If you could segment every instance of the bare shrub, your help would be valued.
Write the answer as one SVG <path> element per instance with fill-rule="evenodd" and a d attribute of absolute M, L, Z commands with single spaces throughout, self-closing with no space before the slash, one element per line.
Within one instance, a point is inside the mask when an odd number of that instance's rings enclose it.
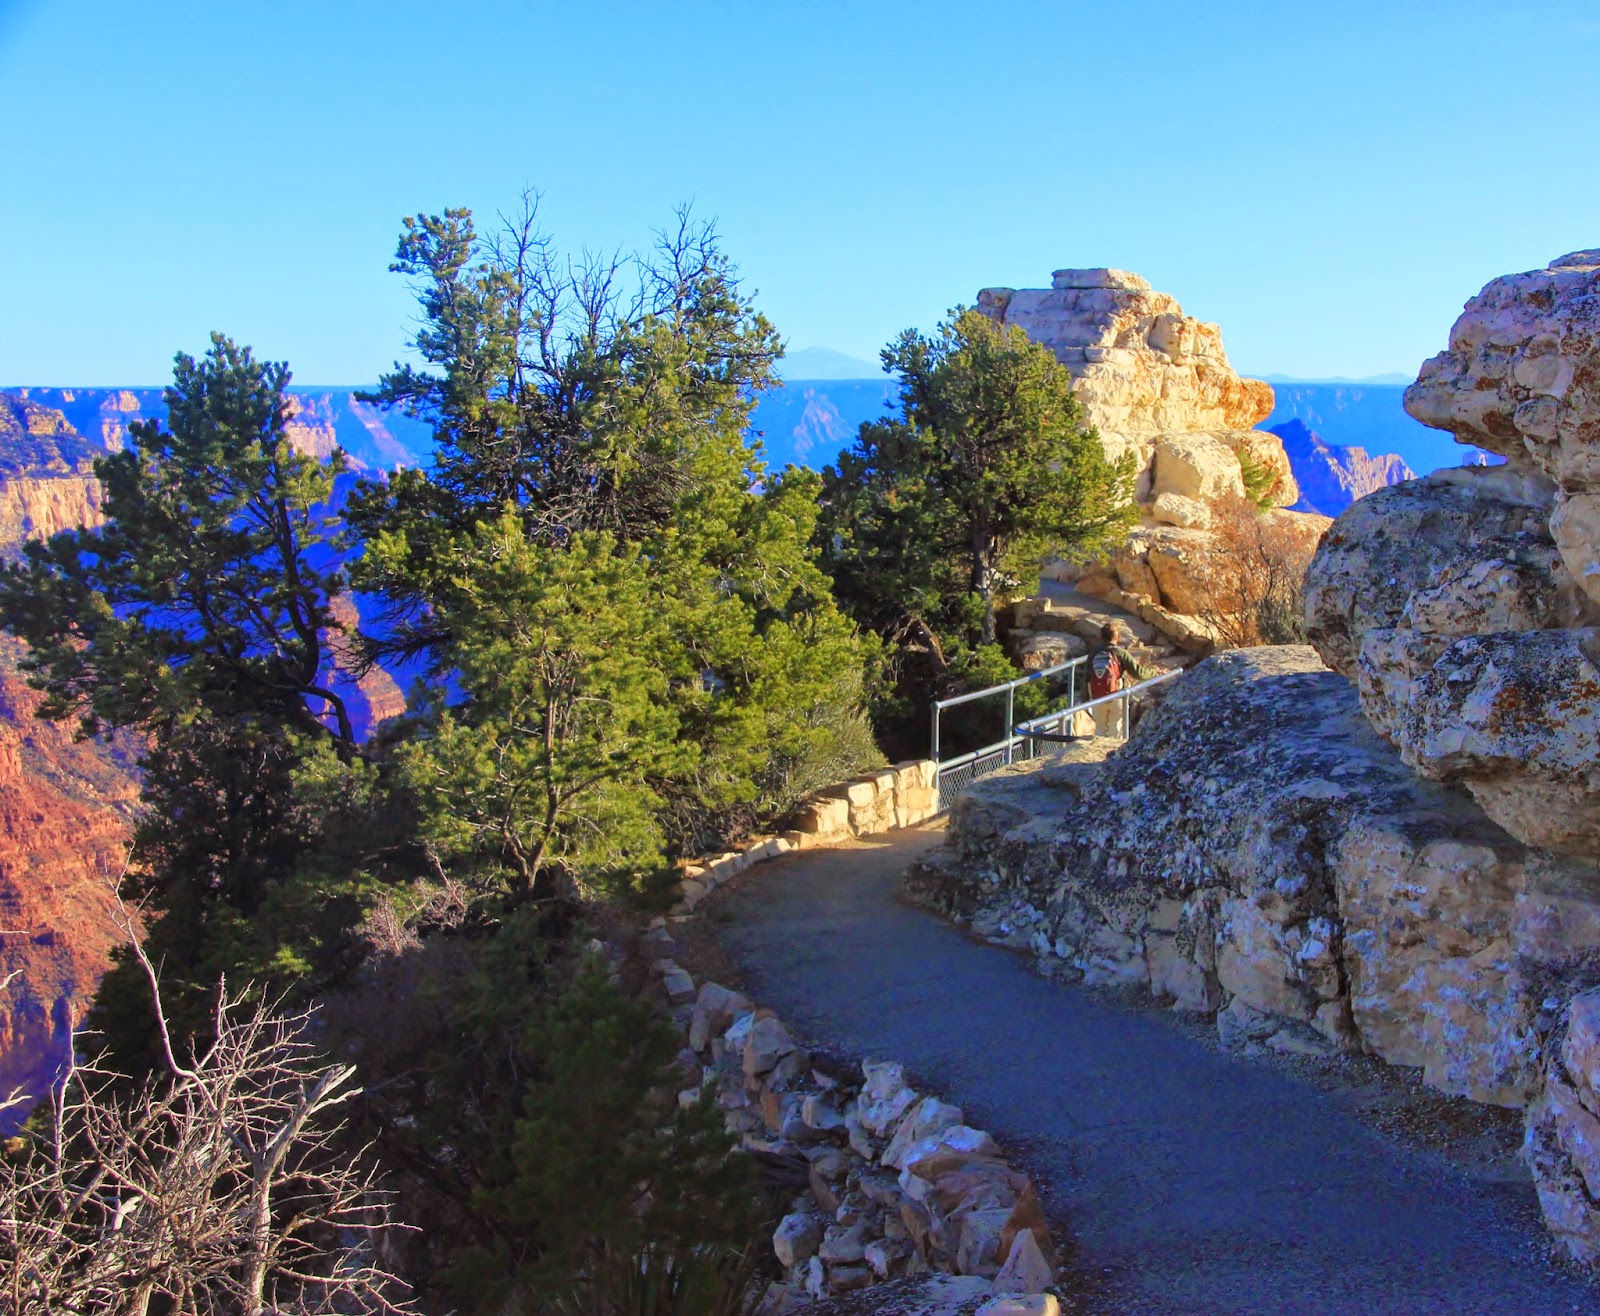
<path fill-rule="evenodd" d="M 358 1094 L 351 1066 L 323 1063 L 311 1039 L 308 1014 L 285 1014 L 219 987 L 211 1042 L 182 1064 L 167 1032 L 155 970 L 136 945 L 155 995 L 166 1069 L 141 1086 L 103 1067 L 74 1065 L 55 1090 L 31 1137 L 15 1140 L 0 1160 L 0 1309 L 18 1316 L 76 1312 L 218 1316 L 300 1316 L 410 1312 L 402 1284 L 374 1262 L 374 1232 L 389 1225 L 371 1172 L 340 1143 L 340 1125 L 329 1113 Z"/>
<path fill-rule="evenodd" d="M 1213 630 L 1220 648 L 1235 648 L 1274 644 L 1304 643 L 1304 579 L 1316 546 L 1290 517 L 1264 510 L 1248 499 L 1235 496 L 1213 506 L 1212 541 L 1199 555 L 1194 571 L 1203 601 L 1198 614 Z"/>

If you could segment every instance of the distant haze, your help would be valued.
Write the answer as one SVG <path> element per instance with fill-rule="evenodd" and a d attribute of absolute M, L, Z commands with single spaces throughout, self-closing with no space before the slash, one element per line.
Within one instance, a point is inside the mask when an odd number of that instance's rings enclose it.
<path fill-rule="evenodd" d="M 1404 411 L 1403 394 L 1412 376 L 1386 375 L 1367 380 L 1289 380 L 1280 375 L 1266 375 L 1274 387 L 1276 408 L 1260 427 L 1269 428 L 1299 419 L 1325 443 L 1337 447 L 1362 447 L 1372 459 L 1392 454 L 1419 475 L 1441 468 L 1493 460 L 1474 447 L 1458 444 L 1450 434 L 1423 426 Z M 780 468 L 791 461 L 818 469 L 835 461 L 839 452 L 854 440 L 861 424 L 894 410 L 897 394 L 894 379 L 879 372 L 873 376 L 833 376 L 787 373 L 784 386 L 761 395 L 750 428 L 762 440 L 769 467 Z M 810 369 L 814 352 L 823 351 L 828 359 L 847 362 L 852 358 L 824 349 L 810 349 L 789 359 Z"/>
<path fill-rule="evenodd" d="M 787 352 L 785 356 L 778 364 L 778 375 L 786 381 L 803 380 L 865 380 L 881 378 L 884 374 L 880 363 L 866 360 L 824 347 L 812 347 Z"/>
<path fill-rule="evenodd" d="M 1358 378 L 1341 377 L 1307 378 L 1274 373 L 1268 373 L 1252 376 L 1273 384 L 1328 385 L 1406 386 L 1415 381 L 1415 373 L 1392 372 Z M 1241 374 L 1251 376 L 1251 372 L 1241 370 Z"/>

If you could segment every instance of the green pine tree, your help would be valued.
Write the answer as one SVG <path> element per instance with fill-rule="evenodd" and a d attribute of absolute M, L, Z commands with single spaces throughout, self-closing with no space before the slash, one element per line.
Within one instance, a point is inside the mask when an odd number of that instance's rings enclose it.
<path fill-rule="evenodd" d="M 1037 587 L 1039 560 L 1046 551 L 1086 553 L 1114 539 L 1135 521 L 1131 460 L 1110 461 L 1094 431 L 1084 427 L 1068 370 L 1017 326 L 1000 326 L 976 310 L 960 310 L 930 338 L 908 330 L 883 351 L 884 365 L 900 377 L 901 415 L 863 426 L 855 444 L 824 472 L 824 511 L 817 539 L 840 601 L 860 623 L 883 637 L 896 652 L 899 702 L 887 706 L 892 718 L 923 717 L 926 699 L 942 686 L 976 671 L 991 675 L 1000 655 L 977 656 L 996 642 L 996 606 L 1003 596 Z"/>
<path fill-rule="evenodd" d="M 76 716 L 85 731 L 126 727 L 144 738 L 142 810 L 123 892 L 144 906 L 152 952 L 162 965 L 169 1010 L 184 1031 L 204 1031 L 218 977 L 226 973 L 276 987 L 315 983 L 335 971 L 406 827 L 358 749 L 347 709 L 332 682 L 329 638 L 340 631 L 330 605 L 345 584 L 331 551 L 336 528 L 324 510 L 341 462 L 322 463 L 296 452 L 286 433 L 288 371 L 217 335 L 203 360 L 180 354 L 166 399 L 169 420 L 134 424 L 128 449 L 97 460 L 106 523 L 27 545 L 22 561 L 0 569 L 0 625 L 27 642 L 29 679 L 46 694 L 43 716 Z M 126 1060 L 136 1064 L 154 1044 L 146 988 L 139 973 L 124 964 L 102 985 L 97 1022 Z"/>
<path fill-rule="evenodd" d="M 496 849 L 514 888 L 532 892 L 541 872 L 559 889 L 648 870 L 663 850 L 704 845 L 787 808 L 826 766 L 854 771 L 871 759 L 862 714 L 869 651 L 837 608 L 811 546 L 818 506 L 814 477 L 794 471 L 770 478 L 745 433 L 755 396 L 770 385 L 780 345 L 772 326 L 751 307 L 711 232 L 684 222 L 638 265 L 568 266 L 537 233 L 531 209 L 519 226 L 486 242 L 463 210 L 407 221 L 394 268 L 416 280 L 425 323 L 416 344 L 429 369 L 397 368 L 375 396 L 432 422 L 439 452 L 436 467 L 365 488 L 349 512 L 364 547 L 355 578 L 387 600 L 387 613 L 368 641 L 368 657 L 423 656 L 438 673 L 461 672 L 460 698 L 430 726 L 428 743 L 411 752 L 412 778 L 479 800 L 466 819 L 433 814 L 431 826 L 453 855 Z M 531 624 L 546 669 L 518 657 Z M 492 760 L 503 753 L 500 780 L 481 791 Z"/>

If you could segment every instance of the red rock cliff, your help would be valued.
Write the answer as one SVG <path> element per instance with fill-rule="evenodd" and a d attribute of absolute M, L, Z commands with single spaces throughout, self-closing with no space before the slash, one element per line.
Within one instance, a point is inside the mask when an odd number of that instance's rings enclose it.
<path fill-rule="evenodd" d="M 0 650 L 0 934 L 0 979 L 17 974 L 0 997 L 0 1092 L 20 1085 L 30 1093 L 41 1093 L 64 1053 L 70 1024 L 80 1021 L 121 935 L 114 919 L 111 884 L 122 870 L 137 791 L 130 746 L 75 741 L 69 727 L 33 717 L 40 696 L 26 686 L 15 667 L 19 647 L 7 640 Z"/>

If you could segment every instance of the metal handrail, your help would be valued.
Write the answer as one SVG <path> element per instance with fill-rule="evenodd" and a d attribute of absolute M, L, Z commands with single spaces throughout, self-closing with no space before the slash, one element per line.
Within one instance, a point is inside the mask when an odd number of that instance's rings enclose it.
<path fill-rule="evenodd" d="M 1122 723 L 1124 740 L 1128 733 L 1127 704 L 1143 692 L 1176 679 L 1184 669 L 1178 668 L 1099 697 L 1076 703 L 1018 724 L 1011 723 L 1008 703 L 1007 736 L 1001 740 L 943 762 L 937 759 L 937 716 L 940 701 L 935 702 L 935 730 L 934 756 L 940 813 L 949 807 L 950 799 L 965 782 L 947 790 L 947 778 L 970 767 L 972 779 L 1013 763 L 1017 747 L 1023 746 L 1025 759 L 1033 757 L 1033 742 L 1037 739 L 1060 739 L 1044 729 L 1051 724 L 1060 726 L 1080 712 L 1090 711 L 1121 701 L 1124 708 Z M 1079 657 L 1052 670 L 1063 670 L 1086 660 Z M 1049 673 L 1040 673 L 1007 685 L 1014 686 Z M 1008 687 L 1003 684 L 977 694 L 991 694 Z M 988 769 L 980 769 L 983 760 L 998 758 Z M 964 702 L 972 696 L 957 696 L 952 702 Z"/>
<path fill-rule="evenodd" d="M 1106 705 L 1118 700 L 1125 700 L 1142 691 L 1172 680 L 1183 674 L 1183 669 L 1177 668 L 1103 696 L 1017 724 L 1016 731 L 1021 735 L 1025 728 L 1031 728 L 1040 723 L 1057 719 L 1067 714 L 1083 711 Z"/>
<path fill-rule="evenodd" d="M 1087 662 L 1087 655 L 1080 655 L 1064 662 L 985 689 L 933 701 L 934 709 L 942 709 L 972 701 L 1005 690 L 1014 690 L 1019 687 L 1079 666 Z"/>
<path fill-rule="evenodd" d="M 931 711 L 932 725 L 930 743 L 930 757 L 937 762 L 939 758 L 941 713 L 944 709 L 971 702 L 1003 692 L 1006 697 L 1005 727 L 1008 740 L 1014 736 L 1014 708 L 1015 690 L 1020 687 L 1065 672 L 1070 672 L 1087 662 L 1087 655 L 1080 655 L 1066 661 L 997 685 L 932 702 Z M 1074 674 L 1069 685 L 1069 700 L 1076 687 Z"/>

